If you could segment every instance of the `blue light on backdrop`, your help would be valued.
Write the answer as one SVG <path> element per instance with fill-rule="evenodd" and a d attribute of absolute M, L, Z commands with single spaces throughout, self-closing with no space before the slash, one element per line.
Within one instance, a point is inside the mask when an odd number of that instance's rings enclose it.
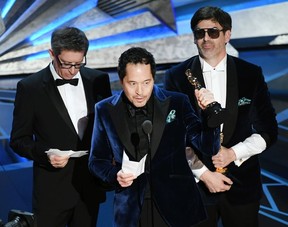
<path fill-rule="evenodd" d="M 66 14 L 62 17 L 57 19 L 52 23 L 49 24 L 45 27 L 32 35 L 29 39 L 31 42 L 35 40 L 45 34 L 51 31 L 65 23 L 75 18 L 91 9 L 95 7 L 95 2 L 93 1 L 84 1 L 86 2 L 82 4 Z M 40 44 L 41 42 L 37 43 Z"/>
<path fill-rule="evenodd" d="M 2 12 L 1 13 L 1 17 L 4 18 L 5 18 L 7 14 L 14 4 L 16 0 L 7 0 L 7 1 L 4 7 L 3 8 Z"/>

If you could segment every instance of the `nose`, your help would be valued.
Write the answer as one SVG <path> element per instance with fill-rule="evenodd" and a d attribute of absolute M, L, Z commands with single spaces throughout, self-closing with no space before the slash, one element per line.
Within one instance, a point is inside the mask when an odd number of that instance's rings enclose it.
<path fill-rule="evenodd" d="M 70 74 L 74 74 L 76 70 L 75 66 L 73 65 L 69 70 Z"/>
<path fill-rule="evenodd" d="M 138 84 L 136 90 L 136 94 L 141 95 L 142 93 L 142 89 L 143 91 L 141 84 Z"/>
<path fill-rule="evenodd" d="M 205 41 L 210 39 L 210 36 L 209 36 L 207 31 L 205 31 L 204 39 Z"/>
<path fill-rule="evenodd" d="M 207 30 L 205 30 L 205 34 L 203 39 L 206 41 L 211 39 L 211 37 L 209 35 Z"/>

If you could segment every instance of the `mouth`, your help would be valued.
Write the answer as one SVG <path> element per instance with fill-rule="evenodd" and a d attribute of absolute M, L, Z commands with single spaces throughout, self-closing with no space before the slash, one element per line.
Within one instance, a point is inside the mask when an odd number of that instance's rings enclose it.
<path fill-rule="evenodd" d="M 144 100 L 145 99 L 141 97 L 140 99 L 139 97 L 134 99 L 138 102 L 143 102 Z"/>
<path fill-rule="evenodd" d="M 212 44 L 208 43 L 205 43 L 202 45 L 203 49 L 211 49 L 213 47 Z"/>

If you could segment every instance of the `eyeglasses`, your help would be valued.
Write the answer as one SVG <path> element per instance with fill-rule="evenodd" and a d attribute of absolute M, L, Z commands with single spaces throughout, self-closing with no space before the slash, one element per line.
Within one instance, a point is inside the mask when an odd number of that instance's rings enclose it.
<path fill-rule="evenodd" d="M 196 29 L 194 32 L 194 36 L 196 40 L 201 39 L 205 37 L 206 32 L 207 32 L 209 37 L 213 39 L 217 39 L 219 36 L 221 31 L 224 31 L 224 29 L 221 30 L 215 27 L 214 28 L 210 28 Z"/>
<path fill-rule="evenodd" d="M 59 63 L 61 68 L 65 69 L 69 69 L 73 67 L 76 69 L 80 69 L 81 67 L 86 65 L 87 64 L 87 60 L 85 55 L 84 58 L 84 62 L 80 63 L 73 64 L 62 62 L 60 60 L 58 56 L 56 57 Z"/>

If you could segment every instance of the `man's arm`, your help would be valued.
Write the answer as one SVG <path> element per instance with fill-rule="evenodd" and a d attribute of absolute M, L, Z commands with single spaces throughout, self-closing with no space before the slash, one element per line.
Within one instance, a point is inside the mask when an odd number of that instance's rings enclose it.
<path fill-rule="evenodd" d="M 45 165 L 50 165 L 46 153 L 45 155 L 45 150 L 49 149 L 43 144 L 34 140 L 33 125 L 33 113 L 34 107 L 31 101 L 31 95 L 36 95 L 32 93 L 29 87 L 25 86 L 20 80 L 17 85 L 17 90 L 16 94 L 13 114 L 13 118 L 12 129 L 10 137 L 10 146 L 17 154 L 21 156 Z"/>
<path fill-rule="evenodd" d="M 189 166 L 195 177 L 198 181 L 200 180 L 204 182 L 204 183 L 211 193 L 222 192 L 230 189 L 233 182 L 229 178 L 224 175 L 220 173 L 210 171 L 201 161 L 195 153 L 193 149 L 191 147 L 187 147 L 186 150 L 186 156 Z"/>

